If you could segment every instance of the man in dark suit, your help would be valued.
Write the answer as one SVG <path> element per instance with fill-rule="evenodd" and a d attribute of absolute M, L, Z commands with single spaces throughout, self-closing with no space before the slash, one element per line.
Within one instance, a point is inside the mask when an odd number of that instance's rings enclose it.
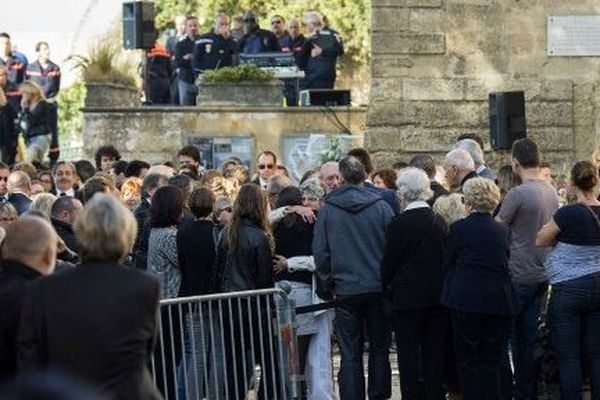
<path fill-rule="evenodd" d="M 66 161 L 59 161 L 55 166 L 53 170 L 54 182 L 55 186 L 51 193 L 58 197 L 67 196 L 75 197 L 76 192 L 75 189 L 75 181 L 77 174 L 75 165 L 73 163 Z"/>
<path fill-rule="evenodd" d="M 364 185 L 381 196 L 386 203 L 391 207 L 395 215 L 400 214 L 400 207 L 395 190 L 376 187 L 371 181 L 367 180 Z M 355 157 L 363 164 L 368 177 L 370 177 L 374 170 L 373 162 L 370 155 L 366 149 L 362 148 L 356 148 L 349 151 L 348 155 Z"/>
<path fill-rule="evenodd" d="M 51 365 L 64 370 L 83 382 L 94 386 L 112 399 L 132 400 L 159 399 L 159 395 L 152 383 L 146 367 L 153 353 L 154 339 L 157 329 L 159 283 L 154 278 L 133 269 L 124 267 L 123 262 L 129 252 L 135 237 L 135 219 L 121 203 L 110 195 L 97 194 L 87 204 L 75 226 L 75 230 L 80 249 L 82 263 L 79 267 L 40 280 L 31 285 L 23 302 L 18 337 L 17 357 L 19 370 L 43 369 Z"/>
<path fill-rule="evenodd" d="M 31 179 L 24 171 L 13 171 L 8 177 L 7 182 L 8 194 L 9 192 L 8 200 L 15 208 L 19 216 L 28 210 L 32 201 L 29 196 L 31 192 Z"/>
<path fill-rule="evenodd" d="M 40 218 L 32 217 L 24 217 L 10 224 L 6 229 L 6 238 L 3 245 L 2 269 L 0 273 L 0 381 L 12 378 L 17 373 L 17 363 L 16 354 L 18 323 L 20 316 L 20 305 L 29 284 L 35 280 L 52 272 L 55 264 L 57 240 L 56 235 L 49 223 Z"/>
<path fill-rule="evenodd" d="M 64 196 L 56 199 L 51 208 L 51 222 L 57 233 L 71 251 L 78 253 L 79 249 L 73 229 L 73 225 L 78 218 L 83 209 L 82 203 L 76 198 L 68 196 Z"/>

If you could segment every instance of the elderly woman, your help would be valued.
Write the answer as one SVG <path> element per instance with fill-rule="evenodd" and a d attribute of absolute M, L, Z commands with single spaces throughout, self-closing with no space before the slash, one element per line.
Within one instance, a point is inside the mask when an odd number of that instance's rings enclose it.
<path fill-rule="evenodd" d="M 106 398 L 139 400 L 159 398 L 147 370 L 155 337 L 159 290 L 158 282 L 144 273 L 125 267 L 123 262 L 133 245 L 136 232 L 136 222 L 132 214 L 112 196 L 97 195 L 88 204 L 75 224 L 75 234 L 80 245 L 81 266 L 46 278 L 30 292 L 32 302 L 23 310 L 24 322 L 20 334 L 19 365 L 24 370 L 54 367 L 76 375 L 81 379 L 100 389 Z"/>
<path fill-rule="evenodd" d="M 420 393 L 424 390 L 423 398 L 445 400 L 445 391 L 443 387 L 444 367 L 444 346 L 448 320 L 447 312 L 439 303 L 443 274 L 444 250 L 446 228 L 443 219 L 435 215 L 426 201 L 432 196 L 429 179 L 425 171 L 412 167 L 402 169 L 397 181 L 399 199 L 404 211 L 393 219 L 388 226 L 386 234 L 386 246 L 382 263 L 382 283 L 391 306 L 397 349 L 402 398 L 411 399 L 422 398 Z"/>
<path fill-rule="evenodd" d="M 443 219 L 447 227 L 449 227 L 455 222 L 465 217 L 466 213 L 462 195 L 454 192 L 453 194 L 445 195 L 438 197 L 433 206 L 433 211 Z"/>
<path fill-rule="evenodd" d="M 455 338 L 455 346 L 459 377 L 463 391 L 465 400 L 500 399 L 500 373 L 507 346 L 507 336 L 512 315 L 515 311 L 510 273 L 508 263 L 510 244 L 508 230 L 493 219 L 492 214 L 500 200 L 500 191 L 493 181 L 479 177 L 468 180 L 464 185 L 464 198 L 466 209 L 469 214 L 465 219 L 455 222 L 451 227 L 446 249 L 444 268 L 445 276 L 441 299 L 443 304 L 450 309 Z"/>
<path fill-rule="evenodd" d="M 50 221 L 51 215 L 51 210 L 53 205 L 57 198 L 57 197 L 52 194 L 48 193 L 40 193 L 34 198 L 30 206 L 29 211 L 37 211 L 44 215 L 44 218 Z"/>

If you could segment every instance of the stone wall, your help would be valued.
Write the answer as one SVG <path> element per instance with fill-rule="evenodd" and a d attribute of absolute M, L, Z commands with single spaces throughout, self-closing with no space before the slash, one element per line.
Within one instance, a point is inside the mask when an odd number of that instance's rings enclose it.
<path fill-rule="evenodd" d="M 282 138 L 286 136 L 300 136 L 312 134 L 338 134 L 343 133 L 342 125 L 359 138 L 365 136 L 366 108 L 333 107 L 328 111 L 319 107 L 309 108 L 254 107 L 143 107 L 141 108 L 88 108 L 83 110 L 84 119 L 83 150 L 85 157 L 92 158 L 96 149 L 104 144 L 112 144 L 119 149 L 124 159 L 141 159 L 153 162 L 175 161 L 178 150 L 188 143 L 188 137 L 229 137 L 236 136 L 253 138 L 255 143 L 253 151 L 255 155 L 262 150 L 271 150 L 279 154 Z"/>
<path fill-rule="evenodd" d="M 546 159 L 558 167 L 589 156 L 593 148 L 600 140 L 600 87 L 597 83 L 600 69 L 600 57 L 547 57 L 546 52 L 546 18 L 550 15 L 600 15 L 600 7 L 595 0 L 564 1 L 552 0 L 373 0 L 373 45 L 371 98 L 367 120 L 367 144 L 380 164 L 387 165 L 398 159 L 408 160 L 412 154 L 427 152 L 441 158 L 460 133 L 477 131 L 489 142 L 488 93 L 498 91 L 525 90 L 528 136 L 538 142 Z M 506 152 L 494 152 L 487 155 L 493 165 L 509 161 Z"/>

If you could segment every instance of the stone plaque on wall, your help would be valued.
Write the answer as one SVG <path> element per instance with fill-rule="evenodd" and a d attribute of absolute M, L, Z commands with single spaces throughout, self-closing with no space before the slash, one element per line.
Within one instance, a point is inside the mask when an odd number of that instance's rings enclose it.
<path fill-rule="evenodd" d="M 547 52 L 548 56 L 600 56 L 600 15 L 590 15 L 586 16 L 547 16 Z"/>

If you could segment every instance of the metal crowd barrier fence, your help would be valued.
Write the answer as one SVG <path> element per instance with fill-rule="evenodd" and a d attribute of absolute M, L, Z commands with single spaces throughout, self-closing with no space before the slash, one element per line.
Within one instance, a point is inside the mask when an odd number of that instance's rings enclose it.
<path fill-rule="evenodd" d="M 151 367 L 154 382 L 166 400 L 201 400 L 205 399 L 252 400 L 256 399 L 281 400 L 296 399 L 300 397 L 300 379 L 298 365 L 294 303 L 282 289 L 265 289 L 258 290 L 169 299 L 160 302 L 159 332 Z"/>

